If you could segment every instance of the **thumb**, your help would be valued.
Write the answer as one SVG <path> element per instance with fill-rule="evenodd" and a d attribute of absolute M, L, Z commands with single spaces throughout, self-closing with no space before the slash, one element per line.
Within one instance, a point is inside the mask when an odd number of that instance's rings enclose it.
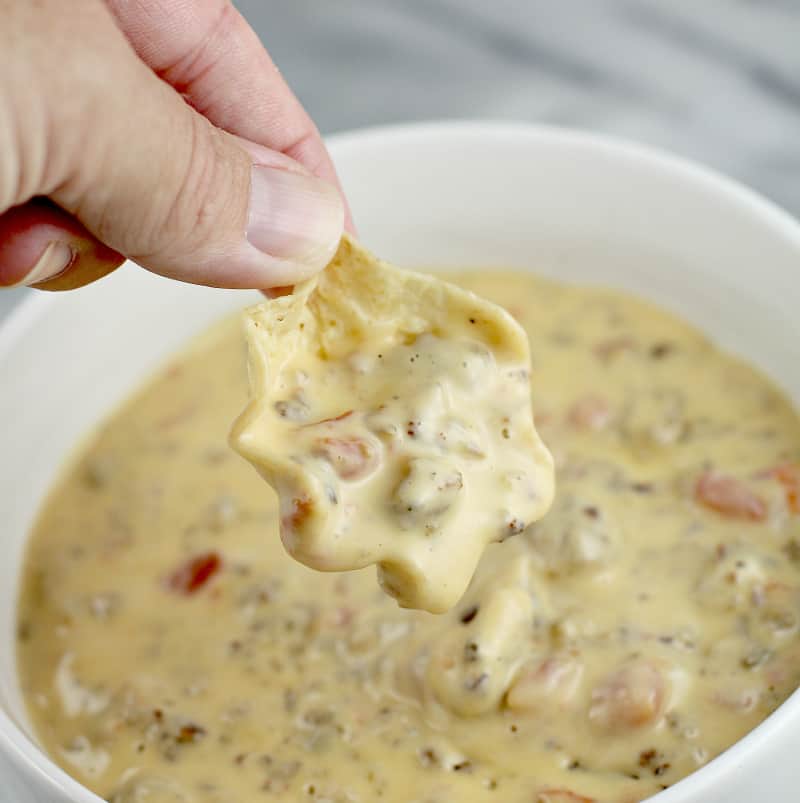
<path fill-rule="evenodd" d="M 134 57 L 126 53 L 123 67 L 114 78 L 114 90 L 82 108 L 102 110 L 97 118 L 85 113 L 78 122 L 82 129 L 81 145 L 67 160 L 66 176 L 48 195 L 63 209 L 73 214 L 96 239 L 154 272 L 193 283 L 232 288 L 267 288 L 293 284 L 324 268 L 335 251 L 343 228 L 344 210 L 339 191 L 282 154 L 235 137 L 215 127 Z M 80 270 L 80 259 L 69 270 Z"/>

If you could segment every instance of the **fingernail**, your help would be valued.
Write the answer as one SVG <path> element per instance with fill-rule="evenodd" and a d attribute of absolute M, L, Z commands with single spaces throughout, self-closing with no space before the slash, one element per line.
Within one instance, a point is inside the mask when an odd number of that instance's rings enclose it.
<path fill-rule="evenodd" d="M 259 250 L 274 257 L 299 263 L 311 270 L 318 270 L 325 266 L 335 251 L 343 230 L 344 210 L 341 196 L 335 187 L 317 178 L 279 169 L 254 165 L 251 172 L 251 193 L 247 232 L 248 241 Z"/>
<path fill-rule="evenodd" d="M 76 255 L 67 243 L 60 241 L 52 241 L 47 246 L 38 260 L 31 270 L 19 280 L 16 286 L 32 286 L 54 278 L 68 269 L 73 262 Z"/>

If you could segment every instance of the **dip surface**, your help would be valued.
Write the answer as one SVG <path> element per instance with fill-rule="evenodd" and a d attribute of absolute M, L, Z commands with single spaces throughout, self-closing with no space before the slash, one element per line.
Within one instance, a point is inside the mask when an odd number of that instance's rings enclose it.
<path fill-rule="evenodd" d="M 54 759 L 89 788 L 117 803 L 222 803 L 278 800 L 356 803 L 635 803 L 674 783 L 731 745 L 778 706 L 800 683 L 800 422 L 785 398 L 755 370 L 719 352 L 694 330 L 647 304 L 609 291 L 567 287 L 520 274 L 487 273 L 458 276 L 458 283 L 507 307 L 531 337 L 536 425 L 557 461 L 557 501 L 542 521 L 505 542 L 488 548 L 461 603 L 443 616 L 401 609 L 375 585 L 373 570 L 321 575 L 289 559 L 279 542 L 277 500 L 251 468 L 226 447 L 228 428 L 247 398 L 239 321 L 221 324 L 173 362 L 95 434 L 51 493 L 32 535 L 20 603 L 18 652 L 21 681 L 37 736 Z"/>

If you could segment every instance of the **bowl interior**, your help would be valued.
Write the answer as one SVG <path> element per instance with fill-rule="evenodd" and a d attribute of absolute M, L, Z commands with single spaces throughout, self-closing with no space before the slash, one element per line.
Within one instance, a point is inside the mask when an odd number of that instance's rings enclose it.
<path fill-rule="evenodd" d="M 332 148 L 364 242 L 382 256 L 408 266 L 514 267 L 564 279 L 621 287 L 657 301 L 699 325 L 720 344 L 757 363 L 800 404 L 800 370 L 796 367 L 800 334 L 800 227 L 791 218 L 747 191 L 698 167 L 630 145 L 547 128 L 481 124 L 444 124 L 372 130 L 334 138 Z M 14 666 L 14 609 L 24 539 L 47 487 L 79 441 L 167 355 L 212 320 L 257 298 L 256 294 L 195 288 L 160 279 L 130 265 L 99 283 L 76 293 L 37 296 L 27 301 L 0 330 L 0 447 L 0 504 L 5 561 L 0 562 L 0 750 L 15 751 L 14 771 L 51 779 L 64 800 L 98 800 L 58 771 L 21 732 L 27 727 Z M 743 765 L 765 752 L 760 744 L 793 735 L 795 750 L 800 744 L 800 701 L 796 696 L 746 740 L 749 760 L 728 752 Z M 664 801 L 720 800 L 724 771 L 712 765 L 663 795 Z"/>

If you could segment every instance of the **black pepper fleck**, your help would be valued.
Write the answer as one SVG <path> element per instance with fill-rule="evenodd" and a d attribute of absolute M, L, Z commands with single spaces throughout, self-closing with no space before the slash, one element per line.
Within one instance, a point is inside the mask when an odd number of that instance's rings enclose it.
<path fill-rule="evenodd" d="M 674 347 L 671 343 L 661 342 L 653 345 L 650 350 L 650 356 L 654 359 L 662 359 L 672 353 Z"/>

